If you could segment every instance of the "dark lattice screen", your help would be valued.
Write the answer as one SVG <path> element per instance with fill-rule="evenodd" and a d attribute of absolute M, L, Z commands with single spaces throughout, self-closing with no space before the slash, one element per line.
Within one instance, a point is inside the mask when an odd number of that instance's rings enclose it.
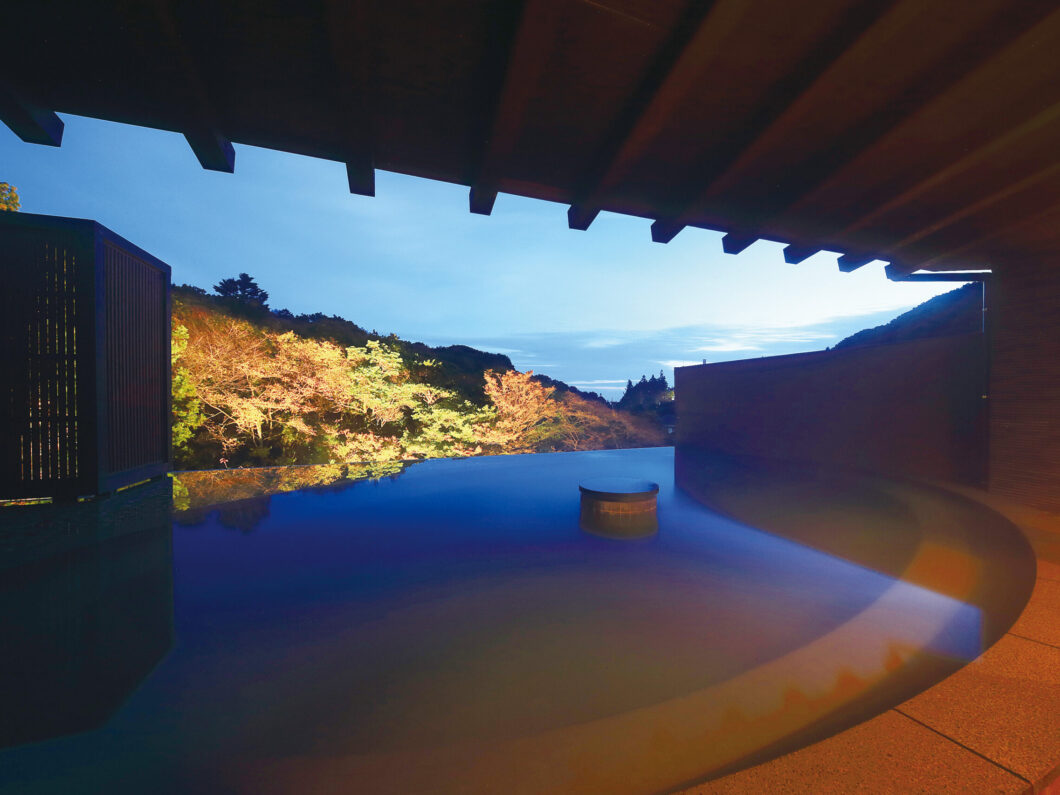
<path fill-rule="evenodd" d="M 165 473 L 169 463 L 169 267 L 95 222 L 3 211 L 0 215 L 0 499 L 30 497 L 67 497 L 111 492 L 124 485 Z"/>
<path fill-rule="evenodd" d="M 4 289 L 0 290 L 0 336 L 4 438 L 2 453 L 3 483 L 19 483 L 25 496 L 49 495 L 75 486 L 84 475 L 83 449 L 79 442 L 85 353 L 90 353 L 83 317 L 91 303 L 90 286 L 91 264 L 85 247 L 75 236 L 29 230 L 5 234 L 0 254 L 3 264 Z"/>

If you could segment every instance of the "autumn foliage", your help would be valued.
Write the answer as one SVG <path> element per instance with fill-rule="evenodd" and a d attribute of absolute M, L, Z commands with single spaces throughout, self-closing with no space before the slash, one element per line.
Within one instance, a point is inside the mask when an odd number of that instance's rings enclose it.
<path fill-rule="evenodd" d="M 21 204 L 17 189 L 13 186 L 5 182 L 0 182 L 0 211 L 11 211 L 18 212 L 21 208 Z"/>
<path fill-rule="evenodd" d="M 435 362 L 418 358 L 408 362 L 396 344 L 369 338 L 363 346 L 342 346 L 334 341 L 275 331 L 249 317 L 204 303 L 187 303 L 176 299 L 173 311 L 173 443 L 177 469 L 303 464 L 343 465 L 486 454 L 572 450 L 664 444 L 663 432 L 650 423 L 568 392 L 558 396 L 532 378 L 532 373 L 487 371 L 483 374 L 482 397 L 478 403 L 444 385 L 452 382 Z"/>

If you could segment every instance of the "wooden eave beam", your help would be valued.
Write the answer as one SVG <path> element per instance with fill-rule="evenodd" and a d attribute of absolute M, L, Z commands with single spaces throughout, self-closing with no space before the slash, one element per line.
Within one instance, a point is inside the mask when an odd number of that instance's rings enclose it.
<path fill-rule="evenodd" d="M 192 127 L 182 132 L 203 169 L 229 173 L 234 173 L 235 151 L 230 140 L 219 130 L 212 102 L 196 61 L 188 49 L 173 13 L 171 0 L 153 0 L 150 4 L 162 40 L 182 74 L 192 115 L 196 121 Z"/>
<path fill-rule="evenodd" d="M 990 194 L 980 198 L 917 230 L 881 252 L 881 258 L 923 262 L 959 248 L 982 228 L 1002 228 L 1019 222 L 1048 208 L 1060 207 L 1060 159 L 1040 171 Z M 981 221 L 984 217 L 989 219 L 988 224 Z"/>
<path fill-rule="evenodd" d="M 492 103 L 493 110 L 487 123 L 487 138 L 482 144 L 482 155 L 470 176 L 469 208 L 472 213 L 487 215 L 491 214 L 498 192 L 500 179 L 521 134 L 531 100 L 536 93 L 555 43 L 555 38 L 563 17 L 565 0 L 523 0 L 511 35 L 508 62 L 495 68 L 504 70 L 498 95 Z"/>
<path fill-rule="evenodd" d="M 215 130 L 205 129 L 192 132 L 185 132 L 184 136 L 196 157 L 204 169 L 228 173 L 234 173 L 235 152 L 232 143 Z"/>
<path fill-rule="evenodd" d="M 1004 238 L 1021 239 L 1027 230 L 1042 227 L 1060 228 L 1060 203 L 1020 218 L 1014 222 L 996 227 L 983 234 L 969 236 L 963 243 L 943 253 L 921 262 L 917 267 L 921 269 L 956 270 L 966 269 L 969 260 L 975 258 L 974 251 L 981 250 L 993 241 Z M 909 272 L 916 269 L 910 267 Z M 902 267 L 896 266 L 896 271 Z"/>
<path fill-rule="evenodd" d="M 907 88 L 900 93 L 901 101 L 885 102 L 802 161 L 798 166 L 777 175 L 777 185 L 752 209 L 748 221 L 765 230 L 773 221 L 797 204 L 799 200 L 830 180 L 846 166 L 904 123 L 990 61 L 1035 26 L 1049 11 L 1048 4 L 1026 4 L 1016 7 L 1006 2 L 997 2 L 992 9 L 985 8 L 973 19 L 974 5 L 961 18 L 970 20 L 969 27 L 946 49 L 926 50 L 934 53 L 934 60 L 916 72 L 906 74 L 904 78 Z M 881 29 L 879 37 L 873 37 L 874 29 L 866 32 L 835 65 L 840 73 L 848 71 L 842 61 L 847 58 L 851 61 L 868 60 L 881 49 L 880 40 L 887 41 L 887 32 Z M 924 10 L 919 0 L 907 0 L 895 7 L 894 15 L 922 17 Z"/>
<path fill-rule="evenodd" d="M 657 220 L 650 226 L 651 235 L 653 242 L 667 244 L 680 232 L 683 227 L 679 225 L 668 223 L 662 220 Z"/>
<path fill-rule="evenodd" d="M 848 273 L 858 269 L 877 259 L 875 255 L 863 254 L 845 253 L 838 257 L 837 262 L 839 270 L 845 273 Z"/>
<path fill-rule="evenodd" d="M 483 215 L 491 215 L 497 196 L 497 190 L 494 188 L 484 188 L 483 186 L 473 185 L 469 191 L 469 209 L 471 213 Z"/>
<path fill-rule="evenodd" d="M 738 135 L 731 136 L 731 144 L 713 150 L 691 170 L 691 178 L 681 191 L 686 197 L 677 202 L 680 208 L 672 217 L 659 219 L 653 224 L 652 235 L 657 242 L 668 242 L 686 226 L 696 224 L 695 207 L 709 191 L 712 185 L 726 173 L 739 158 L 754 147 L 784 113 L 798 101 L 824 73 L 843 57 L 852 41 L 857 41 L 890 7 L 892 0 L 866 0 L 860 3 L 851 4 L 842 17 L 805 55 L 797 68 L 775 83 Z"/>
<path fill-rule="evenodd" d="M 841 20 L 803 57 L 799 66 L 775 84 L 769 96 L 765 97 L 739 136 L 732 137 L 732 143 L 711 153 L 692 170 L 693 178 L 685 188 L 686 198 L 680 202 L 681 208 L 671 218 L 660 218 L 652 227 L 652 240 L 669 243 L 680 230 L 695 223 L 696 207 L 710 191 L 712 185 L 722 178 L 741 157 L 754 148 L 784 114 L 847 52 L 851 41 L 856 41 L 884 15 L 890 5 L 889 0 L 870 0 L 852 5 Z"/>
<path fill-rule="evenodd" d="M 724 253 L 732 255 L 736 255 L 742 252 L 759 239 L 759 235 L 734 232 L 728 232 L 722 238 L 722 246 Z"/>
<path fill-rule="evenodd" d="M 1027 137 L 1060 123 L 1060 102 L 1052 105 L 991 141 L 905 189 L 846 227 L 836 229 L 835 234 L 846 234 L 869 228 L 894 210 L 904 206 L 942 185 L 974 170 L 994 162 L 1007 149 L 1024 145 Z"/>
<path fill-rule="evenodd" d="M 64 129 L 64 122 L 52 111 L 40 108 L 23 100 L 18 92 L 6 85 L 0 83 L 0 119 L 17 136 L 24 142 L 59 147 L 61 143 Z"/>
<path fill-rule="evenodd" d="M 714 4 L 714 0 L 689 0 L 681 16 L 616 119 L 609 126 L 609 134 L 599 145 L 597 159 L 589 168 L 575 192 L 575 199 L 568 210 L 568 224 L 571 229 L 586 231 L 600 212 L 602 194 L 625 173 L 632 142 L 643 137 L 647 126 L 655 123 L 648 111 L 660 95 L 671 92 L 689 78 L 679 70 L 689 71 L 691 60 L 685 56 L 690 47 L 701 39 L 709 12 Z"/>
<path fill-rule="evenodd" d="M 884 268 L 887 278 L 892 281 L 917 282 L 989 282 L 993 274 L 989 271 L 958 272 L 915 273 L 906 266 L 888 265 Z"/>
<path fill-rule="evenodd" d="M 338 0 L 324 0 L 325 35 L 334 72 L 333 80 L 335 109 L 337 125 L 344 140 L 345 160 L 349 190 L 353 195 L 375 196 L 375 136 L 372 123 L 370 98 L 375 76 L 375 48 L 370 37 L 375 0 L 347 3 Z"/>
<path fill-rule="evenodd" d="M 786 263 L 791 264 L 799 264 L 820 251 L 822 249 L 818 246 L 804 246 L 796 244 L 787 244 L 783 250 L 783 257 Z"/>
<path fill-rule="evenodd" d="M 932 119 L 953 114 L 985 94 L 993 99 L 1008 75 L 1028 71 L 1030 53 L 1055 50 L 1060 44 L 1060 9 L 1013 40 L 1006 35 L 1007 48 L 999 52 L 991 46 L 992 58 L 986 59 L 966 77 L 906 120 L 857 159 L 797 202 L 787 214 L 791 219 L 812 218 L 812 233 L 824 239 L 843 239 L 875 229 L 886 230 L 888 217 L 923 213 L 919 206 L 948 184 L 959 185 L 979 173 L 996 173 L 1003 158 L 1012 151 L 1026 152 L 1029 146 L 1048 153 L 1060 116 L 1060 104 L 1056 100 L 1052 75 L 1033 70 L 1030 82 L 1021 78 L 1012 107 L 1024 115 L 1013 115 L 1013 123 L 996 127 L 990 138 L 974 137 L 974 128 L 969 130 L 970 142 L 956 141 L 934 160 L 934 168 L 906 168 L 904 178 L 891 178 L 882 184 L 886 191 L 877 190 L 863 193 L 842 212 L 832 214 L 821 212 L 821 206 L 831 204 L 837 188 L 858 182 L 858 170 L 886 168 L 904 145 L 913 145 L 924 137 L 923 128 L 933 129 Z M 796 221 L 785 218 L 779 222 L 785 226 Z M 1029 97 L 1041 97 L 1045 101 L 1031 102 Z M 870 196 L 872 204 L 865 205 L 865 195 Z"/>

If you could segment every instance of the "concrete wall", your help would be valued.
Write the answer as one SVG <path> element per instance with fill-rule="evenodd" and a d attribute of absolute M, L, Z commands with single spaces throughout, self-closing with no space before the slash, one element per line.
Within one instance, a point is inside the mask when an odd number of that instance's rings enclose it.
<path fill-rule="evenodd" d="M 986 485 L 985 344 L 981 334 L 929 338 L 908 342 L 686 367 L 676 369 L 677 443 L 721 452 L 847 466 L 885 474 Z"/>
<path fill-rule="evenodd" d="M 1036 507 L 1060 512 L 1060 268 L 1006 261 L 1003 267 L 997 269 L 987 294 L 993 341 L 990 412 L 990 489 Z"/>

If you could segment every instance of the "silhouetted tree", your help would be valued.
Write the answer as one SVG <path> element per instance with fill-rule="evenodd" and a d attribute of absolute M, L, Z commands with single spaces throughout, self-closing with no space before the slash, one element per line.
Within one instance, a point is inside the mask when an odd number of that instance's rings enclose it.
<path fill-rule="evenodd" d="M 626 390 L 616 405 L 618 409 L 635 412 L 640 412 L 653 409 L 664 403 L 672 401 L 672 396 L 664 372 L 660 372 L 658 377 L 653 375 L 649 378 L 643 375 L 637 384 L 627 381 Z"/>
<path fill-rule="evenodd" d="M 220 296 L 248 306 L 266 307 L 269 294 L 258 286 L 253 278 L 248 273 L 240 273 L 237 278 L 222 279 L 213 289 Z"/>

